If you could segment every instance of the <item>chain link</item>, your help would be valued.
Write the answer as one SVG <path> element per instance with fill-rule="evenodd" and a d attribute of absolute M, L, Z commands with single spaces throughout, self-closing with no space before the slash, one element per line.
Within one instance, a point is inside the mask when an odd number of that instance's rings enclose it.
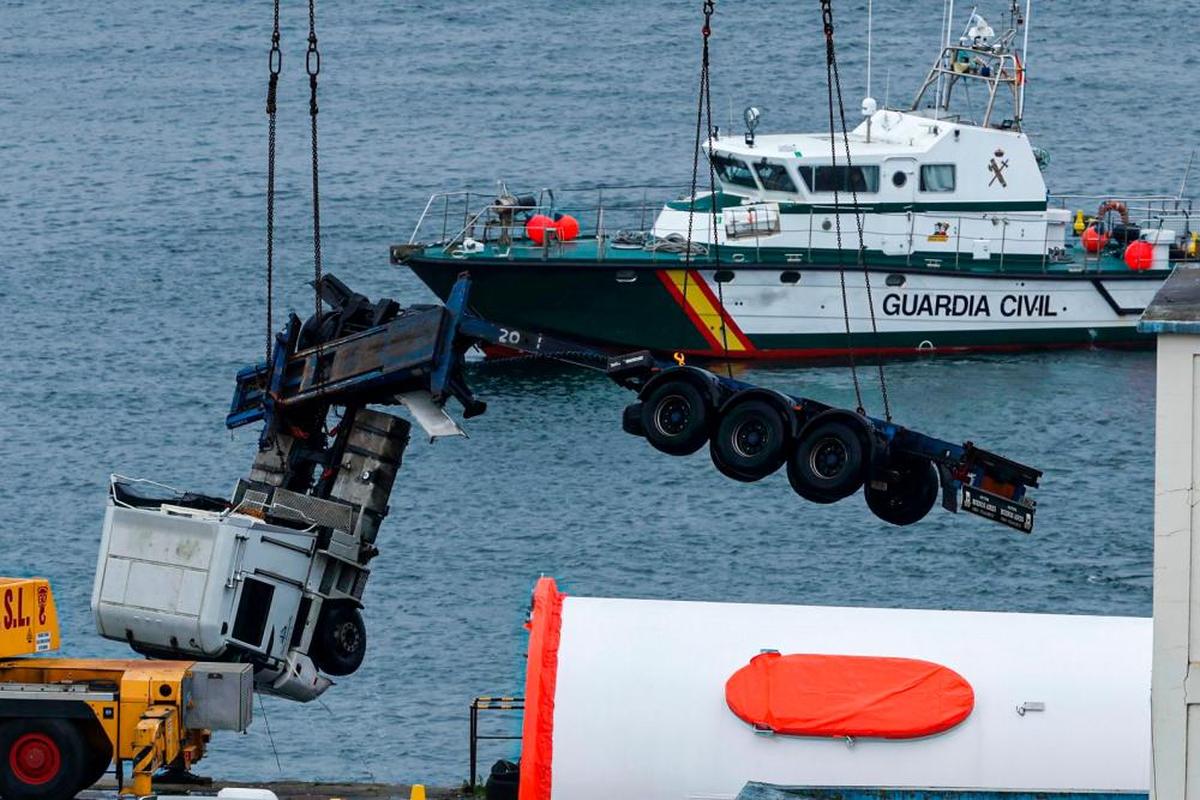
<path fill-rule="evenodd" d="M 282 53 L 280 47 L 280 29 L 279 24 L 280 0 L 274 0 L 273 29 L 269 54 L 269 76 L 266 109 L 268 117 L 268 151 L 266 227 L 266 255 L 267 259 L 266 280 L 266 311 L 265 360 L 269 367 L 271 362 L 273 330 L 274 219 L 276 142 L 277 87 L 282 65 Z"/>
<path fill-rule="evenodd" d="M 866 265 L 863 217 L 852 175 L 853 166 L 848 136 L 843 99 L 833 37 L 832 0 L 821 0 L 823 27 L 826 40 L 827 89 L 831 147 L 831 165 L 833 169 L 833 185 L 837 254 L 844 316 L 851 370 L 859 413 L 864 413 L 861 390 L 857 374 L 843 261 L 837 170 L 837 141 L 834 108 L 835 94 L 841 128 L 841 136 L 845 157 L 845 172 L 850 193 L 858 238 L 856 262 L 863 274 L 873 337 L 878 341 L 878 329 L 869 270 Z M 892 418 L 888 388 L 881 354 L 876 361 L 881 396 L 886 420 L 890 422 Z"/>
<path fill-rule="evenodd" d="M 323 274 L 320 220 L 318 137 L 317 116 L 319 112 L 317 101 L 318 76 L 320 71 L 320 56 L 315 28 L 315 0 L 309 0 L 308 6 L 309 18 L 308 45 L 306 55 L 306 70 L 309 77 L 310 95 L 313 222 L 314 274 L 314 304 L 315 314 L 318 320 L 322 313 L 322 303 L 320 289 Z"/>

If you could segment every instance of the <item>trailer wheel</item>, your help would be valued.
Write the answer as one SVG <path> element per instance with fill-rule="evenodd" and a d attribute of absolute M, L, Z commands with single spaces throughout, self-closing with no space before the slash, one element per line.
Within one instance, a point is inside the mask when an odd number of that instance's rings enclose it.
<path fill-rule="evenodd" d="M 708 438 L 709 405 L 698 389 L 690 381 L 672 380 L 654 389 L 642 405 L 641 420 L 647 441 L 657 450 L 673 455 L 681 456 L 693 454 L 704 445 Z"/>
<path fill-rule="evenodd" d="M 0 726 L 0 796 L 25 800 L 70 800 L 83 788 L 88 762 L 84 739 L 78 728 L 69 721 L 58 719 L 23 719 L 9 721 Z"/>
<path fill-rule="evenodd" d="M 803 435 L 788 461 L 788 479 L 794 491 L 811 502 L 826 504 L 835 502 L 853 494 L 862 486 L 865 466 L 864 447 L 860 432 L 849 422 L 836 418 L 823 423 L 819 422 Z"/>
<path fill-rule="evenodd" d="M 319 670 L 329 675 L 337 677 L 353 674 L 361 665 L 365 655 L 367 640 L 365 625 L 358 609 L 346 603 L 333 603 L 324 605 L 314 633 L 310 655 Z"/>
<path fill-rule="evenodd" d="M 717 469 L 727 477 L 746 482 L 757 481 L 775 472 L 786 460 L 787 433 L 781 413 L 769 403 L 759 400 L 749 400 L 736 404 L 722 415 L 710 444 L 710 455 Z"/>
<path fill-rule="evenodd" d="M 864 495 L 868 506 L 877 517 L 893 525 L 902 526 L 910 525 L 924 518 L 936 503 L 940 487 L 937 469 L 929 460 L 923 458 L 897 454 L 879 476 L 872 476 L 865 489 Z"/>

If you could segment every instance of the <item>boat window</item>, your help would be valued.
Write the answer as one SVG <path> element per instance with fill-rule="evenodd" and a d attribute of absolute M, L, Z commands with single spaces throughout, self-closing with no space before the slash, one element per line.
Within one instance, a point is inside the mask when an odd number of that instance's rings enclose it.
<path fill-rule="evenodd" d="M 804 166 L 798 167 L 799 173 L 809 191 L 822 192 L 842 192 L 877 193 L 879 186 L 879 166 L 852 166 L 851 167 L 839 166 Z"/>
<path fill-rule="evenodd" d="M 956 183 L 955 164 L 927 164 L 921 166 L 920 175 L 920 190 L 924 192 L 954 192 Z"/>
<path fill-rule="evenodd" d="M 718 175 L 724 182 L 756 189 L 758 186 L 747 164 L 741 160 L 721 155 L 712 155 L 711 161 Z"/>
<path fill-rule="evenodd" d="M 892 176 L 892 182 L 895 187 L 899 188 L 904 186 L 907 180 L 907 176 L 905 172 L 901 170 L 896 170 Z"/>
<path fill-rule="evenodd" d="M 795 193 L 797 189 L 794 182 L 782 164 L 772 163 L 762 160 L 754 165 L 760 181 L 765 190 Z"/>

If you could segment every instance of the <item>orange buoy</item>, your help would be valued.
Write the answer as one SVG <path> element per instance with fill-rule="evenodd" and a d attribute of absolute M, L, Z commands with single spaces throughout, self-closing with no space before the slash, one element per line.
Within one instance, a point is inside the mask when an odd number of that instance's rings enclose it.
<path fill-rule="evenodd" d="M 1099 232 L 1095 225 L 1091 225 L 1084 230 L 1081 236 L 1081 240 L 1086 251 L 1090 253 L 1097 253 L 1106 245 L 1109 240 L 1109 234 Z"/>
<path fill-rule="evenodd" d="M 555 222 L 549 216 L 542 214 L 535 214 L 526 222 L 525 229 L 526 236 L 536 245 L 542 245 L 545 241 L 547 229 L 555 226 Z"/>
<path fill-rule="evenodd" d="M 1153 266 L 1154 246 L 1144 240 L 1136 240 L 1128 245 L 1124 252 L 1124 261 L 1131 270 L 1144 270 L 1149 269 Z"/>
<path fill-rule="evenodd" d="M 560 241 L 570 241 L 578 237 L 580 230 L 580 225 L 577 219 L 571 215 L 563 214 L 558 214 L 555 223 L 557 234 Z"/>

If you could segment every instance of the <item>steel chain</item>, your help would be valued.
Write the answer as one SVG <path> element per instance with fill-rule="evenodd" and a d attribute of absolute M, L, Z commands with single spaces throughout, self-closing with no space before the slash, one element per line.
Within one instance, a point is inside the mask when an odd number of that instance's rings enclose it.
<path fill-rule="evenodd" d="M 821 0 L 823 27 L 826 39 L 828 108 L 831 139 L 831 162 L 834 172 L 833 186 L 837 252 L 845 325 L 852 376 L 859 413 L 865 413 L 855 362 L 843 261 L 839 198 L 837 176 L 837 142 L 834 112 L 834 99 L 836 95 L 843 147 L 845 154 L 845 172 L 850 193 L 858 238 L 856 261 L 863 274 L 872 332 L 878 344 L 878 329 L 869 270 L 866 266 L 863 215 L 851 172 L 853 166 L 848 136 L 842 91 L 834 43 L 831 0 Z M 885 419 L 890 422 L 892 418 L 886 377 L 881 354 L 876 362 Z"/>
<path fill-rule="evenodd" d="M 276 133 L 277 90 L 279 77 L 282 67 L 282 53 L 280 47 L 280 0 L 274 0 L 273 29 L 269 54 L 269 78 L 266 105 L 266 112 L 268 116 L 268 156 L 266 226 L 266 255 L 267 259 L 266 282 L 266 317 L 265 360 L 269 367 L 271 362 L 273 330 L 274 214 L 275 188 Z"/>
<path fill-rule="evenodd" d="M 322 312 L 322 303 L 320 289 L 323 274 L 320 217 L 318 138 L 317 116 L 319 111 L 317 100 L 318 77 L 320 70 L 320 56 L 315 28 L 315 0 L 309 0 L 308 5 L 309 26 L 308 43 L 306 54 L 306 71 L 309 77 L 310 94 L 313 223 L 314 273 L 314 302 L 315 316 L 319 322 Z"/>

